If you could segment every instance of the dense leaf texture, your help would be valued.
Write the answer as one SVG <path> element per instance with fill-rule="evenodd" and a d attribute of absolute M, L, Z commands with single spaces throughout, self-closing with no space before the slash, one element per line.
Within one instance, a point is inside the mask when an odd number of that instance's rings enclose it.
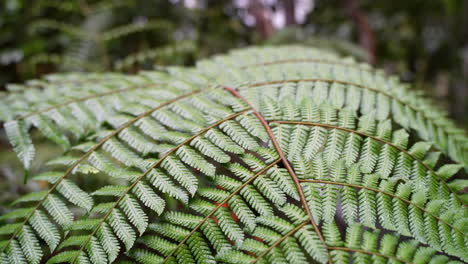
<path fill-rule="evenodd" d="M 289 46 L 276 48 L 249 48 L 201 62 L 194 69 L 170 68 L 165 72 L 143 72 L 135 76 L 115 74 L 81 74 L 53 75 L 21 85 L 10 85 L 10 93 L 0 99 L 4 106 L 5 129 L 13 147 L 27 169 L 35 157 L 29 130 L 36 129 L 46 138 L 64 148 L 65 154 L 49 162 L 50 170 L 35 176 L 34 180 L 48 182 L 48 189 L 23 196 L 14 203 L 11 211 L 0 217 L 0 263 L 109 263 L 311 263 L 455 263 L 468 261 L 467 246 L 466 174 L 468 141 L 463 130 L 458 129 L 430 102 L 393 79 L 351 59 L 308 48 Z M 106 178 L 108 184 L 84 191 L 76 179 L 96 176 Z"/>

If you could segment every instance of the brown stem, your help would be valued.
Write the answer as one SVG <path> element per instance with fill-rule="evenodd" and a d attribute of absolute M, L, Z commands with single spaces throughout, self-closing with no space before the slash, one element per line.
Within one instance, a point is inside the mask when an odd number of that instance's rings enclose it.
<path fill-rule="evenodd" d="M 262 63 L 248 64 L 240 67 L 240 69 L 244 69 L 260 67 L 274 65 L 286 64 L 291 63 L 308 63 L 323 64 L 333 66 L 337 65 L 335 66 L 353 67 L 360 70 L 361 71 L 378 74 L 382 74 L 385 75 L 385 73 L 381 73 L 376 70 L 377 69 L 371 68 L 365 68 L 360 65 L 361 64 L 355 63 L 344 63 L 340 61 L 336 61 L 324 59 L 309 59 L 305 58 L 303 59 L 290 59 L 274 60 Z"/>
<path fill-rule="evenodd" d="M 308 205 L 304 194 L 298 178 L 295 173 L 293 169 L 284 155 L 278 142 L 275 138 L 273 133 L 269 125 L 262 115 L 238 92 L 231 88 L 225 87 L 224 89 L 243 101 L 244 103 L 248 105 L 260 122 L 265 129 L 273 144 L 285 167 L 293 180 L 296 187 L 302 203 L 303 207 L 310 219 L 312 225 L 319 238 L 325 246 L 327 246 L 324 238 L 321 233 L 320 229 L 316 223 Z M 329 263 L 332 263 L 332 259 L 328 251 L 327 252 L 329 259 Z"/>

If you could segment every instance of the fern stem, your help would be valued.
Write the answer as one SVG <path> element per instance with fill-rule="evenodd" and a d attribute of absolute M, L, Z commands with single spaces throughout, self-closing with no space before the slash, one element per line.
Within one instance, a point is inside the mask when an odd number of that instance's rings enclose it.
<path fill-rule="evenodd" d="M 286 59 L 282 60 L 276 60 L 262 63 L 246 65 L 239 68 L 244 69 L 260 67 L 263 66 L 276 65 L 292 63 L 309 63 L 324 64 L 328 65 L 354 67 L 359 66 L 359 64 L 347 63 L 343 63 L 338 61 L 319 59 Z M 373 73 L 377 71 L 373 68 L 369 68 L 359 67 L 359 70 L 364 71 L 371 73 Z"/>
<path fill-rule="evenodd" d="M 139 120 L 153 113 L 153 112 L 177 101 L 198 93 L 202 90 L 196 90 L 189 93 L 179 96 L 145 112 L 130 120 L 123 125 L 119 128 L 104 138 L 92 148 L 85 153 L 66 170 L 61 178 L 59 178 L 32 210 L 22 223 L 18 227 L 9 240 L 3 248 L 6 249 L 15 237 L 21 232 L 22 228 L 29 220 L 50 195 L 66 177 L 68 177 L 79 164 L 95 151 L 102 146 L 102 145 L 113 137 Z"/>
<path fill-rule="evenodd" d="M 316 223 L 308 205 L 304 194 L 298 178 L 295 173 L 289 162 L 284 155 L 279 144 L 274 135 L 268 123 L 262 115 L 237 91 L 231 88 L 225 87 L 225 90 L 231 93 L 236 97 L 240 99 L 252 109 L 253 113 L 261 123 L 265 129 L 283 163 L 295 184 L 303 206 L 307 214 L 314 229 L 322 243 L 326 246 L 326 243 L 317 224 Z M 331 264 L 332 260 L 330 255 L 328 251 L 327 251 L 329 262 Z"/>
<path fill-rule="evenodd" d="M 385 255 L 377 252 L 369 251 L 360 249 L 356 249 L 344 247 L 327 247 L 331 250 L 334 250 L 351 252 L 355 252 L 378 256 L 404 263 L 413 264 L 413 262 L 409 262 L 396 257 L 392 256 Z"/>
<path fill-rule="evenodd" d="M 341 127 L 333 125 L 317 123 L 312 122 L 292 121 L 280 121 L 274 120 L 269 123 L 286 124 L 297 125 L 316 126 L 333 129 L 336 129 L 359 135 L 365 137 L 371 138 L 371 139 L 390 146 L 394 148 L 408 156 L 419 163 L 429 171 L 434 174 L 449 191 L 455 194 L 456 199 L 463 204 L 463 202 L 457 194 L 447 183 L 443 178 L 439 175 L 429 166 L 421 160 L 417 158 L 406 150 L 390 142 L 368 134 L 351 129 Z"/>
<path fill-rule="evenodd" d="M 353 86 L 364 89 L 376 92 L 388 97 L 393 100 L 395 100 L 403 104 L 408 106 L 410 108 L 415 111 L 419 111 L 419 110 L 400 99 L 388 93 L 378 89 L 363 85 L 352 82 L 337 80 L 330 79 L 314 78 L 310 78 L 308 79 L 296 79 L 282 80 L 263 82 L 255 83 L 247 85 L 246 88 L 251 88 L 270 85 L 275 84 L 294 83 L 303 82 L 318 82 L 335 83 L 345 85 Z M 421 114 L 428 118 L 422 111 Z"/>
<path fill-rule="evenodd" d="M 406 203 L 415 207 L 438 220 L 440 222 L 450 227 L 454 230 L 460 233 L 464 236 L 468 236 L 468 235 L 465 234 L 460 230 L 444 220 L 440 218 L 434 214 L 428 211 L 424 208 L 408 200 L 398 196 L 392 193 L 373 188 L 370 187 L 353 184 L 336 182 L 332 181 L 317 180 L 311 179 L 301 179 L 300 182 L 303 183 L 308 183 L 306 182 L 313 183 L 330 184 L 337 185 L 351 187 L 359 189 L 363 189 L 372 191 L 377 193 L 381 193 L 400 200 Z"/>
<path fill-rule="evenodd" d="M 18 117 L 16 120 L 22 120 L 32 116 L 47 112 L 51 110 L 63 107 L 68 105 L 85 101 L 96 98 L 98 98 L 110 95 L 117 94 L 128 91 L 139 89 L 143 89 L 161 85 L 162 84 L 150 84 L 152 85 L 137 86 L 133 86 L 121 89 L 100 93 L 95 94 L 70 100 L 60 104 L 53 105 L 49 107 Z"/>
<path fill-rule="evenodd" d="M 218 126 L 223 123 L 227 121 L 237 117 L 250 111 L 249 109 L 236 113 L 229 116 L 209 126 L 185 140 L 165 154 L 157 161 L 150 166 L 147 170 L 134 181 L 117 200 L 113 206 L 109 211 L 100 221 L 88 237 L 79 250 L 79 252 L 83 251 L 86 245 L 91 241 L 92 237 L 96 234 L 100 227 L 107 219 L 112 213 L 114 209 L 116 209 L 119 204 L 130 191 L 146 176 L 155 168 L 161 164 L 164 160 L 176 151 L 181 147 L 186 145 L 196 138 L 202 135 L 211 129 Z M 80 254 L 77 255 L 71 263 L 75 263 Z"/>
<path fill-rule="evenodd" d="M 225 204 L 233 197 L 237 194 L 245 187 L 251 183 L 253 181 L 259 177 L 265 172 L 277 164 L 282 160 L 280 158 L 275 161 L 271 163 L 267 166 L 262 169 L 253 176 L 250 178 L 235 190 L 227 197 L 221 202 L 207 215 L 198 223 L 184 239 L 180 242 L 162 262 L 163 263 L 167 262 L 174 253 L 190 238 L 190 236 L 194 234 L 215 212 Z"/>
<path fill-rule="evenodd" d="M 287 233 L 282 237 L 279 239 L 263 252 L 254 260 L 250 263 L 255 263 L 257 262 L 267 254 L 274 248 L 278 246 L 280 244 L 287 238 L 294 234 L 299 230 L 308 224 L 309 224 L 309 221 L 306 221 L 304 222 L 293 229 Z"/>

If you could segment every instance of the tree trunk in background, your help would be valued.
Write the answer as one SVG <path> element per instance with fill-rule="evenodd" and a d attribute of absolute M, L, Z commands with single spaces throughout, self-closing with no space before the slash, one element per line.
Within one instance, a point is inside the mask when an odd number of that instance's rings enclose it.
<path fill-rule="evenodd" d="M 283 4 L 285 15 L 285 22 L 286 26 L 292 25 L 296 24 L 295 13 L 295 9 L 296 5 L 295 0 L 283 0 Z"/>
<path fill-rule="evenodd" d="M 450 93 L 448 98 L 449 106 L 447 107 L 452 117 L 464 128 L 468 128 L 468 117 L 467 113 L 468 105 L 468 16 L 462 16 L 454 23 L 459 30 L 457 35 L 451 43 L 453 49 L 460 49 L 460 69 L 461 76 L 457 76 L 454 74 L 451 76 L 452 82 L 450 89 Z M 468 14 L 468 1 L 464 1 L 460 11 L 463 14 Z"/>
<path fill-rule="evenodd" d="M 367 17 L 365 15 L 359 7 L 355 0 L 344 0 L 344 4 L 346 11 L 351 17 L 355 25 L 358 32 L 360 45 L 367 51 L 369 63 L 374 65 L 376 60 L 375 53 L 375 42 L 374 38 L 373 33 L 369 25 Z"/>
<path fill-rule="evenodd" d="M 251 0 L 248 8 L 248 12 L 253 16 L 255 17 L 255 23 L 257 31 L 263 39 L 267 39 L 269 37 L 273 34 L 274 30 L 272 22 L 272 14 L 271 10 L 267 7 L 259 0 Z"/>

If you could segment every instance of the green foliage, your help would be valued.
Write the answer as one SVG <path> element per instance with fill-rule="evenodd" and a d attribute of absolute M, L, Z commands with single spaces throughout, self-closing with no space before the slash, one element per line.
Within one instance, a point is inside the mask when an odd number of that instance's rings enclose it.
<path fill-rule="evenodd" d="M 20 197 L 1 218 L 0 237 L 1 263 L 108 263 L 312 263 L 459 263 L 468 261 L 466 195 L 462 194 L 467 181 L 462 168 L 467 167 L 468 138 L 427 99 L 390 77 L 350 58 L 343 58 L 331 52 L 296 46 L 243 49 L 202 61 L 193 68 L 169 67 L 162 72 L 150 71 L 132 75 L 106 73 L 49 75 L 46 79 L 33 80 L 24 85 L 9 85 L 10 92 L 0 99 L 4 109 L 2 116 L 13 148 L 26 168 L 34 158 L 34 147 L 28 131 L 36 130 L 43 136 L 64 149 L 64 154 L 48 162 L 49 170 L 32 178 L 48 185 L 46 189 Z M 78 177 L 94 178 L 96 173 L 105 175 L 106 183 L 88 190 L 78 183 Z"/>
<path fill-rule="evenodd" d="M 2 28 L 0 55 L 0 66 L 2 70 L 0 77 L 0 84 L 2 91 L 6 82 L 10 80 L 28 79 L 52 72 L 71 71 L 102 72 L 106 70 L 122 70 L 134 72 L 139 69 L 153 68 L 154 63 L 166 65 L 184 65 L 192 63 L 196 53 L 196 35 L 181 33 L 179 23 L 188 11 L 183 5 L 163 1 L 127 0 L 118 1 L 112 0 L 63 1 L 57 0 L 39 0 L 32 3 L 22 0 L 13 0 L 0 3 L 0 12 L 5 15 L 1 22 Z M 175 44 L 182 41 L 187 44 L 176 48 Z M 169 60 L 169 56 L 177 56 L 177 60 Z"/>

